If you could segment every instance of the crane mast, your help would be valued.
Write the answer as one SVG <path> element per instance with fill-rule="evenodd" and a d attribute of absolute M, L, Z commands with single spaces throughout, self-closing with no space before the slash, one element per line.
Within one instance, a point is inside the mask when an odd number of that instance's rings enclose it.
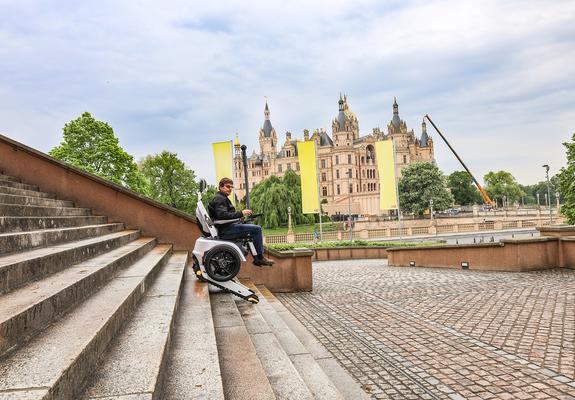
<path fill-rule="evenodd" d="M 485 202 L 490 205 L 495 206 L 493 202 L 466 165 L 453 148 L 431 119 L 427 113 L 425 117 L 430 123 L 450 149 L 461 164 L 469 175 L 470 175 L 478 189 Z"/>

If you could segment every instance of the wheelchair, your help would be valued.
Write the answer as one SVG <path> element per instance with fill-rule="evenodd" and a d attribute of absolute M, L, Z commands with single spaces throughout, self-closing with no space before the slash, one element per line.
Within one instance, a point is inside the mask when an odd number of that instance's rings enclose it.
<path fill-rule="evenodd" d="M 239 221 L 240 219 L 217 221 L 213 222 L 203 204 L 201 197 L 207 186 L 206 181 L 201 179 L 196 212 L 197 223 L 203 235 L 197 239 L 193 251 L 193 269 L 196 276 L 199 280 L 206 282 L 255 304 L 259 302 L 258 295 L 235 279 L 240 270 L 241 262 L 246 262 L 246 256 L 249 252 L 255 257 L 257 253 L 251 235 L 247 234 L 237 235 L 219 235 L 216 225 Z M 251 221 L 261 214 L 249 216 Z"/>

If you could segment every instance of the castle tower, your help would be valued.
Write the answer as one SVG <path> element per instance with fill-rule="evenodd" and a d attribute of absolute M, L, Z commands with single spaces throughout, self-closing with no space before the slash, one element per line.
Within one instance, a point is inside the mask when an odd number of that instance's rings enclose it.
<path fill-rule="evenodd" d="M 423 119 L 422 124 L 422 132 L 421 137 L 419 143 L 420 143 L 420 147 L 428 147 L 429 145 L 428 141 L 429 141 L 428 135 L 427 135 L 425 119 Z"/>
<path fill-rule="evenodd" d="M 264 123 L 260 131 L 259 136 L 259 140 L 261 152 L 269 158 L 274 158 L 276 153 L 277 137 L 276 132 L 271 123 L 270 117 L 270 113 L 268 105 L 267 100 L 266 101 L 264 112 Z"/>
<path fill-rule="evenodd" d="M 339 110 L 337 118 L 332 121 L 332 134 L 334 141 L 338 143 L 339 146 L 351 146 L 354 140 L 359 137 L 359 126 L 357 117 L 351 110 L 347 102 L 347 95 L 342 96 L 341 94 L 338 102 Z"/>

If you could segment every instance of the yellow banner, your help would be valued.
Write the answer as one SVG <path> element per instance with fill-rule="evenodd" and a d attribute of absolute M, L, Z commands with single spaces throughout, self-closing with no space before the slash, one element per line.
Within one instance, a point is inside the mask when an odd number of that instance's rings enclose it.
<path fill-rule="evenodd" d="M 397 209 L 397 193 L 395 169 L 394 151 L 392 139 L 388 140 L 376 142 L 375 150 L 380 183 L 380 210 L 384 210 Z"/>
<path fill-rule="evenodd" d="M 318 179 L 316 156 L 315 141 L 298 141 L 297 144 L 298 156 L 300 171 L 302 195 L 302 213 L 319 213 L 319 201 L 317 177 Z"/>
<path fill-rule="evenodd" d="M 229 178 L 233 180 L 234 179 L 233 172 L 233 153 L 232 140 L 229 141 L 212 143 L 213 155 L 214 156 L 216 180 L 216 188 L 220 180 L 225 177 Z M 235 198 L 233 190 L 229 197 L 233 205 L 235 205 Z"/>

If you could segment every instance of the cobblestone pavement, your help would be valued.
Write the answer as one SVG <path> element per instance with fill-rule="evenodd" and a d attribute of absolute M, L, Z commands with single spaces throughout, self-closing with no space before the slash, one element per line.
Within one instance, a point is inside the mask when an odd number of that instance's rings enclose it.
<path fill-rule="evenodd" d="M 278 294 L 279 299 L 362 385 L 365 391 L 375 399 L 575 399 L 575 270 L 553 270 L 525 273 L 512 273 L 465 271 L 442 269 L 387 267 L 385 260 L 351 260 L 314 263 L 314 293 Z"/>

